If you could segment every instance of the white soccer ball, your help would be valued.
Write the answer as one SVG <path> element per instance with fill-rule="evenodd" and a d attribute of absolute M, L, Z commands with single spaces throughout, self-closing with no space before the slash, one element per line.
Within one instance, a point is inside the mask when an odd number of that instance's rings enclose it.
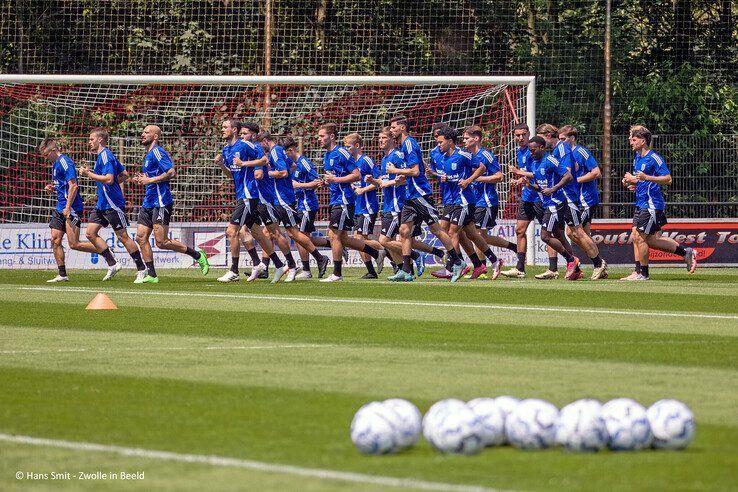
<path fill-rule="evenodd" d="M 580 399 L 568 405 L 561 409 L 557 425 L 556 442 L 571 451 L 580 452 L 601 450 L 606 446 L 609 440 L 606 426 L 602 413 L 602 405 L 599 401 L 591 399 Z"/>
<path fill-rule="evenodd" d="M 695 431 L 694 415 L 687 405 L 680 401 L 672 399 L 662 399 L 653 404 L 646 412 L 653 436 L 653 447 L 661 449 L 682 449 L 687 447 L 693 439 Z"/>
<path fill-rule="evenodd" d="M 504 413 L 496 404 L 494 399 L 490 398 L 477 398 L 468 402 L 467 404 L 477 416 L 480 420 L 482 425 L 482 441 L 485 446 L 496 446 L 502 444 L 505 439 L 504 427 L 505 417 Z"/>
<path fill-rule="evenodd" d="M 350 437 L 357 449 L 363 453 L 370 454 L 384 454 L 396 452 L 401 448 L 397 438 L 399 434 L 393 423 L 388 410 L 383 403 L 374 401 L 366 404 L 357 411 L 352 421 L 350 429 Z"/>
<path fill-rule="evenodd" d="M 398 442 L 401 448 L 408 448 L 414 445 L 417 441 L 421 432 L 422 426 L 422 415 L 416 406 L 407 400 L 396 398 L 384 400 L 383 403 L 388 410 L 398 433 Z"/>
<path fill-rule="evenodd" d="M 504 396 L 499 396 L 494 399 L 496 406 L 502 411 L 503 415 L 503 419 L 506 420 L 508 415 L 513 411 L 515 407 L 519 404 L 520 400 L 514 397 L 506 395 L 502 395 Z M 510 443 L 505 431 L 503 443 Z"/>
<path fill-rule="evenodd" d="M 520 402 L 506 419 L 505 428 L 508 439 L 513 446 L 522 449 L 541 449 L 554 446 L 556 437 L 556 425 L 558 418 L 558 409 L 551 403 L 538 399 L 527 399 Z"/>
<path fill-rule="evenodd" d="M 647 417 L 645 408 L 637 402 L 629 398 L 618 398 L 605 403 L 602 408 L 602 413 L 610 440 L 609 447 L 613 450 L 640 450 L 650 446 L 652 439 L 651 427 Z"/>
<path fill-rule="evenodd" d="M 482 425 L 480 420 L 477 416 L 463 401 L 451 399 L 453 400 L 443 400 L 434 404 L 426 415 L 428 419 L 423 420 L 423 433 L 434 448 L 445 453 L 470 454 L 478 453 L 484 446 L 482 439 Z"/>

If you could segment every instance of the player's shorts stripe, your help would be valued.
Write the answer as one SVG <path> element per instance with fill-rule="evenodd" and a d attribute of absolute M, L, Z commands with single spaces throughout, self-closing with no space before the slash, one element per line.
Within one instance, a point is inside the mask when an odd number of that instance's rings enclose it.
<path fill-rule="evenodd" d="M 420 195 L 417 199 L 419 203 L 420 203 L 428 209 L 429 214 L 434 220 L 438 221 L 438 216 L 436 211 L 434 207 L 429 203 L 421 196 Z"/>

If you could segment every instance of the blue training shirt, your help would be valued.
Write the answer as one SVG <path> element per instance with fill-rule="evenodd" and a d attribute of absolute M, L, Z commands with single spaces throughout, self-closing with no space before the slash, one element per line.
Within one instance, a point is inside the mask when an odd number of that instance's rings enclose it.
<path fill-rule="evenodd" d="M 250 142 L 243 141 L 239 139 L 235 143 L 226 145 L 222 151 L 225 166 L 230 170 L 232 175 L 236 200 L 251 199 L 258 197 L 256 181 L 254 177 L 254 171 L 261 167 L 244 167 L 234 164 L 234 158 L 237 157 L 242 161 L 256 160 L 258 158 L 255 146 Z"/>
<path fill-rule="evenodd" d="M 161 175 L 173 168 L 172 161 L 166 151 L 160 145 L 156 145 L 145 155 L 142 167 L 142 173 L 147 177 L 156 177 Z M 169 181 L 159 182 L 145 185 L 145 192 L 142 205 L 143 208 L 163 207 L 172 203 L 173 199 L 171 194 Z"/>
<path fill-rule="evenodd" d="M 436 145 L 430 152 L 429 157 L 429 165 L 430 169 L 437 173 L 441 173 L 443 172 L 441 160 L 442 160 L 442 153 L 440 150 L 440 146 Z M 445 183 L 442 181 L 440 175 L 437 178 L 439 184 L 439 188 L 442 197 L 445 196 Z"/>
<path fill-rule="evenodd" d="M 576 163 L 576 178 L 581 177 L 598 167 L 598 164 L 592 153 L 582 146 L 578 145 L 572 149 L 572 158 Z M 579 183 L 580 193 L 580 202 L 582 206 L 591 207 L 599 204 L 599 198 L 596 179 L 583 183 Z"/>
<path fill-rule="evenodd" d="M 534 174 L 534 182 L 544 188 L 550 188 L 556 185 L 566 173 L 568 169 L 563 163 L 550 154 L 546 154 L 540 161 L 533 160 Z M 549 196 L 539 193 L 543 207 L 547 208 L 553 212 L 558 204 L 566 203 L 566 197 L 561 187 L 553 194 Z"/>
<path fill-rule="evenodd" d="M 337 177 L 344 177 L 351 174 L 356 167 L 356 165 L 349 151 L 345 148 L 337 145 L 331 150 L 325 152 L 323 165 L 326 172 L 330 172 Z M 342 204 L 344 205 L 355 204 L 356 196 L 351 183 L 336 183 L 334 182 L 329 184 L 330 196 L 330 205 Z"/>
<path fill-rule="evenodd" d="M 636 186 L 636 207 L 641 208 L 648 208 L 658 210 L 664 210 L 665 204 L 660 185 L 657 183 L 649 181 L 639 181 Z M 663 176 L 671 174 L 665 160 L 658 154 L 650 149 L 643 157 L 636 153 L 633 164 L 633 174 L 641 171 L 647 175 L 652 176 Z"/>
<path fill-rule="evenodd" d="M 409 200 L 429 195 L 433 192 L 425 174 L 425 169 L 422 156 L 422 152 L 417 142 L 413 137 L 407 136 L 401 144 L 401 151 L 404 157 L 405 168 L 409 169 L 416 165 L 419 167 L 419 175 L 414 177 L 406 176 L 406 199 Z"/>
<path fill-rule="evenodd" d="M 533 172 L 532 159 L 529 149 L 527 147 L 521 148 L 519 147 L 516 152 L 516 158 L 519 169 L 529 172 Z M 541 200 L 538 193 L 526 186 L 522 188 L 521 196 L 521 200 L 525 202 L 540 202 Z"/>
<path fill-rule="evenodd" d="M 366 214 L 376 214 L 379 208 L 378 203 L 377 190 L 375 189 L 366 192 L 360 195 L 356 194 L 355 215 Z M 381 174 L 380 168 L 376 165 L 372 159 L 365 154 L 361 154 L 355 161 L 360 171 L 361 175 L 360 186 L 364 187 L 368 185 L 365 178 L 368 174 L 375 178 L 379 178 Z"/>
<path fill-rule="evenodd" d="M 93 171 L 95 174 L 102 175 L 113 174 L 113 183 L 109 185 L 96 181 L 98 197 L 96 208 L 103 211 L 112 209 L 122 213 L 125 206 L 126 202 L 118 181 L 118 176 L 126 170 L 110 150 L 105 146 L 97 156 Z"/>
<path fill-rule="evenodd" d="M 308 183 L 320 178 L 312 162 L 304 156 L 301 155 L 295 164 L 295 169 L 292 174 L 293 181 L 300 183 Z M 295 195 L 298 205 L 298 211 L 312 211 L 319 209 L 319 203 L 314 189 L 294 188 Z"/>
<path fill-rule="evenodd" d="M 572 177 L 576 177 L 576 164 L 573 159 L 570 145 L 568 143 L 559 140 L 552 151 L 551 155 L 554 157 L 568 169 L 570 170 Z M 569 203 L 579 206 L 580 202 L 579 196 L 580 192 L 579 186 L 575 179 L 573 179 L 568 184 L 563 187 L 564 194 Z"/>
<path fill-rule="evenodd" d="M 57 204 L 56 211 L 60 213 L 63 211 L 67 204 L 69 186 L 68 182 L 72 180 L 77 181 L 77 175 L 74 162 L 67 155 L 60 155 L 60 157 L 56 160 L 52 166 L 52 179 L 54 183 L 57 194 Z M 71 209 L 78 215 L 83 211 L 84 207 L 82 199 L 78 188 L 78 191 L 72 204 Z"/>
<path fill-rule="evenodd" d="M 471 184 L 463 189 L 459 185 L 459 181 L 470 177 L 473 171 L 472 166 L 472 157 L 470 153 L 462 150 L 457 147 L 450 155 L 443 155 L 442 161 L 443 169 L 447 177 L 446 185 L 447 191 L 446 197 L 449 201 L 443 203 L 463 205 L 474 205 L 476 201 L 475 193 Z"/>
<path fill-rule="evenodd" d="M 283 178 L 272 178 L 274 183 L 274 190 L 275 200 L 273 204 L 283 206 L 291 206 L 296 200 L 292 184 L 292 179 L 289 172 L 290 168 L 289 160 L 282 147 L 278 145 L 274 145 L 269 152 L 268 159 L 272 170 L 277 171 L 287 171 L 287 175 Z"/>
<path fill-rule="evenodd" d="M 274 192 L 274 179 L 268 176 L 268 166 L 259 166 L 254 169 L 262 170 L 262 178 L 257 181 L 257 193 L 260 203 L 272 205 L 275 199 Z M 261 144 L 253 144 L 256 155 L 256 159 L 259 159 L 265 155 L 265 152 Z"/>
<path fill-rule="evenodd" d="M 382 212 L 400 212 L 405 201 L 406 193 L 406 184 L 388 186 L 383 189 L 383 203 Z M 390 154 L 383 156 L 381 163 L 381 179 L 384 181 L 392 181 L 399 175 L 388 173 L 386 169 L 388 164 L 390 163 L 399 168 L 404 165 L 404 156 L 399 150 L 393 150 Z"/>
<path fill-rule="evenodd" d="M 495 183 L 483 183 L 478 181 L 473 184 L 476 195 L 476 206 L 481 207 L 487 207 L 498 206 L 499 199 Z M 481 148 L 476 154 L 472 156 L 472 168 L 476 170 L 481 163 L 486 167 L 486 170 L 481 176 L 491 176 L 497 173 L 501 170 L 497 157 L 485 148 Z"/>

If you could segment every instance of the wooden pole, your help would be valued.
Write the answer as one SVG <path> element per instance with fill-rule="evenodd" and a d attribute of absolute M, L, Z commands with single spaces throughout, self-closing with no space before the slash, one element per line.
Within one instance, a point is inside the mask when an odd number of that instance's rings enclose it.
<path fill-rule="evenodd" d="M 602 159 L 603 165 L 603 200 L 608 205 L 611 201 L 611 120 L 612 117 L 610 96 L 611 90 L 611 44 L 611 0 L 606 0 L 605 34 L 604 47 L 604 97 L 603 120 L 603 134 L 602 149 L 603 155 Z M 610 206 L 605 204 L 603 207 L 603 218 L 610 218 Z"/>
<path fill-rule="evenodd" d="M 266 6 L 264 30 L 264 75 L 268 76 L 271 75 L 271 54 L 272 32 L 272 0 L 266 0 Z M 264 91 L 264 106 L 263 128 L 269 128 L 271 120 L 270 113 L 271 91 L 270 85 L 266 84 Z"/>

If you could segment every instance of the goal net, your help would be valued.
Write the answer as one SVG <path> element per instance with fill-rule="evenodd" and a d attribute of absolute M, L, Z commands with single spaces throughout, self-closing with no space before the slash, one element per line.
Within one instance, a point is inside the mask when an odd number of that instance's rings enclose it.
<path fill-rule="evenodd" d="M 417 139 L 425 155 L 436 145 L 430 134 L 433 123 L 444 122 L 457 129 L 479 124 L 485 131 L 484 145 L 497 155 L 505 173 L 516 157 L 511 128 L 516 124 L 533 122 L 533 77 L 227 77 L 4 76 L 0 75 L 0 223 L 47 222 L 57 198 L 43 189 L 51 181 L 50 166 L 35 149 L 45 136 L 58 137 L 63 151 L 79 166 L 94 164 L 94 157 L 86 148 L 90 128 L 103 126 L 112 134 L 109 146 L 130 173 L 139 170 L 145 151 L 139 139 L 145 125 L 154 123 L 163 129 L 162 145 L 170 154 L 179 174 L 171 185 L 176 204 L 173 220 L 181 222 L 223 221 L 229 215 L 234 198 L 231 181 L 212 160 L 223 146 L 219 126 L 225 118 L 235 117 L 265 126 L 275 135 L 291 135 L 299 141 L 303 153 L 322 171 L 322 151 L 317 142 L 317 128 L 325 122 L 337 122 L 341 136 L 355 132 L 363 136 L 366 153 L 379 163 L 381 158 L 376 136 L 394 114 L 405 114 L 411 123 L 410 133 Z M 144 188 L 128 184 L 125 189 L 130 219 L 136 219 Z M 80 189 L 86 207 L 84 219 L 95 204 L 95 186 L 89 179 L 79 179 Z M 503 216 L 511 217 L 515 205 L 506 180 L 499 187 Z M 320 219 L 325 219 L 327 199 L 322 196 Z"/>

